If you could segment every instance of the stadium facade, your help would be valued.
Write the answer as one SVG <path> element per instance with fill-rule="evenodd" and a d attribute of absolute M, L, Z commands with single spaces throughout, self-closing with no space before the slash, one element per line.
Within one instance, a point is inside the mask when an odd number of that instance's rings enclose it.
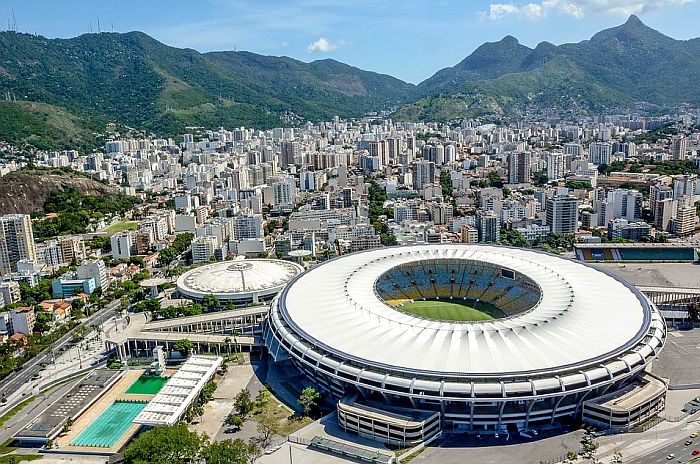
<path fill-rule="evenodd" d="M 439 431 L 485 433 L 529 429 L 543 424 L 583 420 L 624 430 L 664 408 L 665 382 L 649 376 L 645 369 L 664 346 L 666 326 L 655 306 L 632 285 L 579 262 L 529 250 L 502 247 L 456 244 L 435 244 L 369 250 L 336 258 L 294 278 L 274 299 L 264 334 L 265 343 L 274 361 L 291 363 L 337 403 L 339 423 L 348 430 L 387 442 L 413 443 L 425 440 Z M 491 320 L 467 322 L 428 319 L 401 309 L 407 302 L 425 300 L 486 302 L 503 313 Z M 609 407 L 617 392 L 625 396 L 626 412 Z M 593 418 L 584 417 L 584 411 L 591 411 Z M 596 407 L 585 408 L 592 401 Z"/>

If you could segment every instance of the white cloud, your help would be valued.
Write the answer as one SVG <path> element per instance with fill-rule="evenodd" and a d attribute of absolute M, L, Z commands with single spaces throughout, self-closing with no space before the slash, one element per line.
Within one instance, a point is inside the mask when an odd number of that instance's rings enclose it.
<path fill-rule="evenodd" d="M 313 42 L 307 47 L 306 51 L 311 54 L 320 53 L 326 53 L 335 50 L 340 47 L 346 44 L 345 40 L 341 40 L 334 42 L 329 41 L 326 37 L 320 37 L 319 39 Z"/>
<path fill-rule="evenodd" d="M 489 18 L 493 20 L 500 19 L 505 16 L 519 12 L 519 8 L 515 5 L 511 3 L 497 3 L 495 4 L 491 4 L 489 8 Z"/>
<path fill-rule="evenodd" d="M 564 0 L 541 0 L 537 2 L 524 4 L 506 3 L 492 3 L 486 15 L 490 20 L 498 20 L 508 16 L 515 16 L 530 20 L 534 20 L 546 18 L 551 14 L 559 14 L 573 17 L 579 19 L 589 15 L 605 15 L 626 16 L 648 12 L 670 7 L 679 7 L 696 1 L 694 0 Z"/>

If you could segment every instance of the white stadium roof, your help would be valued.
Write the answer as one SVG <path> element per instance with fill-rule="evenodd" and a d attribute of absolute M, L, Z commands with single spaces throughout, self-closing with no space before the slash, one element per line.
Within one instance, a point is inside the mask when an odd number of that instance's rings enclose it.
<path fill-rule="evenodd" d="M 663 332 L 663 321 L 643 295 L 630 285 L 584 264 L 552 255 L 528 250 L 503 247 L 453 244 L 428 245 L 382 248 L 353 254 L 329 261 L 297 277 L 278 297 L 279 315 L 307 346 L 315 346 L 342 359 L 377 368 L 422 373 L 431 376 L 454 375 L 499 377 L 540 372 L 578 371 L 578 367 L 596 370 L 605 363 L 635 365 L 649 356 L 653 348 L 642 342 L 650 331 Z M 402 264 L 435 259 L 462 259 L 483 262 L 513 270 L 528 277 L 540 287 L 541 299 L 532 309 L 507 318 L 478 322 L 447 322 L 424 319 L 394 309 L 380 299 L 374 288 L 377 279 L 391 269 Z"/>
<path fill-rule="evenodd" d="M 213 295 L 220 299 L 242 299 L 251 298 L 256 295 L 261 296 L 273 295 L 277 292 L 292 279 L 303 271 L 302 267 L 295 263 L 288 261 L 268 259 L 244 259 L 242 260 L 227 261 L 201 266 L 187 272 L 178 278 L 177 283 L 178 288 L 181 293 L 192 298 L 200 299 L 207 295 Z"/>

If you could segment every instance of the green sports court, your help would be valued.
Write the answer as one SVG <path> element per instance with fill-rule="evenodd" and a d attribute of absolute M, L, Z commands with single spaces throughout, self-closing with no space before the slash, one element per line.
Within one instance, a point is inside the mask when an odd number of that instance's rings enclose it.
<path fill-rule="evenodd" d="M 142 375 L 132 384 L 131 384 L 125 392 L 127 394 L 135 394 L 154 395 L 158 393 L 167 382 L 169 378 L 165 377 Z"/>

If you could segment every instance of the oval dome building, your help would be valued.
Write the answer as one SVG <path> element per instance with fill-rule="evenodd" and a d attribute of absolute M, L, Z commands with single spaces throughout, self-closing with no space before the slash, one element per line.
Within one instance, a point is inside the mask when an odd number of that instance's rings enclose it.
<path fill-rule="evenodd" d="M 437 244 L 375 249 L 339 257 L 296 277 L 274 298 L 264 338 L 271 356 L 278 362 L 291 362 L 326 393 L 338 400 L 339 423 L 347 429 L 390 442 L 404 443 L 424 440 L 437 430 L 479 432 L 529 429 L 537 425 L 590 417 L 592 421 L 608 421 L 611 427 L 643 419 L 663 406 L 666 385 L 659 379 L 647 379 L 646 367 L 664 345 L 666 330 L 662 317 L 653 304 L 632 285 L 589 266 L 549 254 L 514 248 L 459 244 Z M 606 402 L 611 395 L 635 395 L 633 411 L 619 416 Z M 402 431 L 395 417 L 405 418 Z M 376 418 L 386 413 L 385 421 Z"/>
<path fill-rule="evenodd" d="M 243 303 L 269 300 L 276 294 L 290 281 L 304 270 L 302 266 L 292 262 L 272 259 L 244 259 L 240 260 L 225 261 L 198 267 L 185 273 L 178 278 L 177 285 L 180 294 L 199 302 L 207 295 L 214 295 L 221 303 Z"/>

